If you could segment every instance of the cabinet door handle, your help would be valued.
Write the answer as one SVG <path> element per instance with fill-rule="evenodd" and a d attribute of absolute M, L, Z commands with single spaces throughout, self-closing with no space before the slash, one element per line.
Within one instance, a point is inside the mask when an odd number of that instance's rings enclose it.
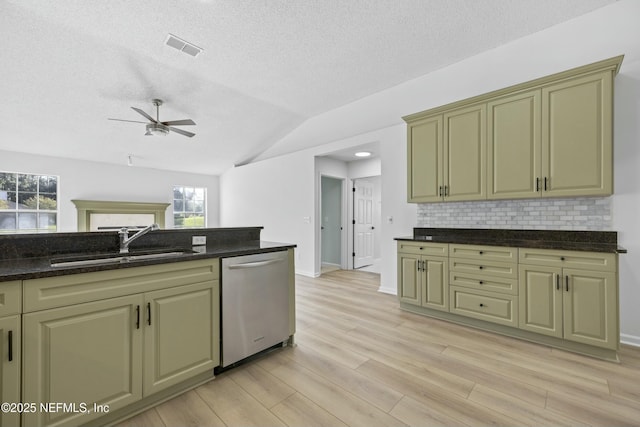
<path fill-rule="evenodd" d="M 567 276 L 569 275 L 565 276 L 565 288 L 568 293 L 569 289 L 569 276 Z"/>
<path fill-rule="evenodd" d="M 560 274 L 556 275 L 556 290 L 559 290 L 560 288 L 560 275 L 558 275 Z"/>
<path fill-rule="evenodd" d="M 137 305 L 136 308 L 136 329 L 140 329 L 140 305 Z"/>
<path fill-rule="evenodd" d="M 13 334 L 12 330 L 9 330 L 8 333 L 8 360 L 10 363 L 13 359 Z"/>
<path fill-rule="evenodd" d="M 544 179 L 544 191 L 547 191 L 548 189 L 548 179 L 546 176 Z"/>
<path fill-rule="evenodd" d="M 443 186 L 439 186 L 439 197 L 442 197 L 443 195 Z"/>
<path fill-rule="evenodd" d="M 151 306 L 149 301 L 147 304 L 147 311 L 148 321 L 148 325 L 151 325 Z"/>
<path fill-rule="evenodd" d="M 536 177 L 536 192 L 539 192 L 540 190 L 540 178 L 538 177 Z"/>
<path fill-rule="evenodd" d="M 449 187 L 450 186 L 446 185 L 444 187 L 444 196 L 447 197 L 449 196 Z"/>

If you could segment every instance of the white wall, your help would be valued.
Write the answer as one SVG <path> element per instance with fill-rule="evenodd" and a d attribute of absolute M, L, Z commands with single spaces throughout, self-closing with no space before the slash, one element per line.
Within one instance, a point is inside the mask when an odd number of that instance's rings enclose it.
<path fill-rule="evenodd" d="M 625 53 L 625 60 L 616 81 L 615 122 L 615 167 L 614 229 L 620 232 L 620 244 L 628 248 L 630 253 L 620 256 L 621 331 L 624 341 L 640 343 L 640 311 L 634 307 L 640 299 L 640 260 L 639 253 L 640 231 L 638 217 L 640 210 L 639 166 L 640 117 L 638 113 L 640 69 L 640 27 L 637 23 L 640 12 L 640 0 L 622 0 L 604 8 L 489 51 L 310 119 L 284 139 L 272 153 L 290 147 L 310 147 L 289 155 L 264 160 L 252 165 L 266 173 L 277 173 L 284 181 L 291 180 L 301 192 L 291 196 L 285 204 L 287 211 L 279 215 L 276 235 L 290 235 L 292 229 L 298 229 L 302 211 L 313 215 L 313 156 L 373 141 L 380 141 L 382 166 L 382 248 L 381 291 L 396 293 L 395 236 L 410 235 L 416 222 L 416 207 L 406 203 L 406 130 L 400 116 L 413 113 Z M 226 205 L 226 188 L 237 188 L 236 179 L 246 182 L 265 178 L 251 173 L 224 173 L 222 182 L 222 223 L 238 211 Z M 311 227 L 307 233 L 299 233 L 304 262 L 298 267 L 307 272 L 313 272 L 313 255 L 305 253 L 314 247 L 314 234 Z M 306 173 L 308 182 L 300 183 Z M 275 195 L 277 189 L 265 190 Z M 302 197 L 301 206 L 294 200 Z"/>
<path fill-rule="evenodd" d="M 315 194 L 316 182 L 313 153 L 298 152 L 272 159 L 268 162 L 259 162 L 233 168 L 225 172 L 220 179 L 220 204 L 221 208 L 220 221 L 222 226 L 264 226 L 261 236 L 263 240 L 284 242 L 296 244 L 296 273 L 314 276 L 314 247 L 315 243 L 314 226 L 316 218 L 315 207 Z"/>
<path fill-rule="evenodd" d="M 173 185 L 190 185 L 207 188 L 207 227 L 219 227 L 219 178 L 215 176 L 174 172 L 116 165 L 5 151 L 0 151 L 0 171 L 55 175 L 59 175 L 59 186 L 58 190 L 59 204 L 58 231 L 77 231 L 77 211 L 71 200 L 81 199 L 88 200 L 123 201 L 165 203 L 172 204 Z M 173 227 L 173 213 L 172 205 L 167 208 L 165 222 L 166 229 Z"/>

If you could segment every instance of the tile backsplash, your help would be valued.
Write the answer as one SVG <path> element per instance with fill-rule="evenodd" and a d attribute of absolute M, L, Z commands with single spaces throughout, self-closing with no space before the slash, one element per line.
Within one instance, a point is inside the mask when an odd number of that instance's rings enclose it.
<path fill-rule="evenodd" d="M 560 230 L 598 230 L 602 231 L 611 230 L 612 226 L 611 197 L 581 197 L 583 198 L 533 199 L 478 201 L 435 203 L 424 203 L 417 206 L 417 227 L 482 228 Z"/>

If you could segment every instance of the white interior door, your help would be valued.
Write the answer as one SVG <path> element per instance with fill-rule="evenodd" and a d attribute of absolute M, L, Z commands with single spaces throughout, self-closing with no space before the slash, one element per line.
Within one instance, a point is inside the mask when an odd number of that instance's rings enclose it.
<path fill-rule="evenodd" d="M 373 207 L 374 199 L 374 186 L 371 182 L 360 179 L 354 182 L 354 268 L 358 268 L 373 264 L 374 260 L 374 222 Z"/>

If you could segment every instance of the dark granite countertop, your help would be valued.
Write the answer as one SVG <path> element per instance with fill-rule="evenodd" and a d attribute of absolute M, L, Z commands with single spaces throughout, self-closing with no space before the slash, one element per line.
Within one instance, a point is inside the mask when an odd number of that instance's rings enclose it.
<path fill-rule="evenodd" d="M 73 232 L 0 235 L 0 281 L 20 280 L 92 272 L 211 258 L 227 257 L 277 251 L 297 247 L 293 244 L 262 241 L 260 235 L 263 227 L 246 227 L 157 230 L 141 236 L 130 248 L 131 256 L 135 254 L 174 251 L 185 251 L 185 253 L 152 258 L 116 261 L 107 264 L 73 265 L 58 267 L 51 267 L 51 259 L 63 259 L 70 260 L 77 257 L 90 258 L 103 257 L 107 255 L 118 256 L 120 245 L 118 231 Z M 206 237 L 206 245 L 193 253 L 192 240 L 194 236 Z"/>
<path fill-rule="evenodd" d="M 51 267 L 51 257 L 29 257 L 0 260 L 0 281 L 21 280 L 57 276 L 91 272 L 135 267 L 160 264 L 212 258 L 219 258 L 278 251 L 296 247 L 296 245 L 283 243 L 263 241 L 247 241 L 243 242 L 231 242 L 224 244 L 218 244 L 212 247 L 207 247 L 201 252 L 189 253 L 167 257 L 108 264 L 65 267 Z M 176 250 L 181 249 L 191 250 L 191 247 L 186 248 L 171 248 Z M 73 258 L 74 254 L 65 254 L 65 257 Z M 135 255 L 136 251 L 132 250 L 130 255 Z M 80 253 L 76 255 L 86 255 L 86 253 Z M 58 256 L 52 258 L 64 258 Z"/>
<path fill-rule="evenodd" d="M 517 247 L 547 249 L 584 251 L 612 253 L 627 253 L 626 249 L 617 245 L 617 232 L 601 231 L 571 231 L 537 230 L 485 229 L 418 228 L 414 228 L 414 236 L 394 238 L 397 240 L 428 242 Z"/>

